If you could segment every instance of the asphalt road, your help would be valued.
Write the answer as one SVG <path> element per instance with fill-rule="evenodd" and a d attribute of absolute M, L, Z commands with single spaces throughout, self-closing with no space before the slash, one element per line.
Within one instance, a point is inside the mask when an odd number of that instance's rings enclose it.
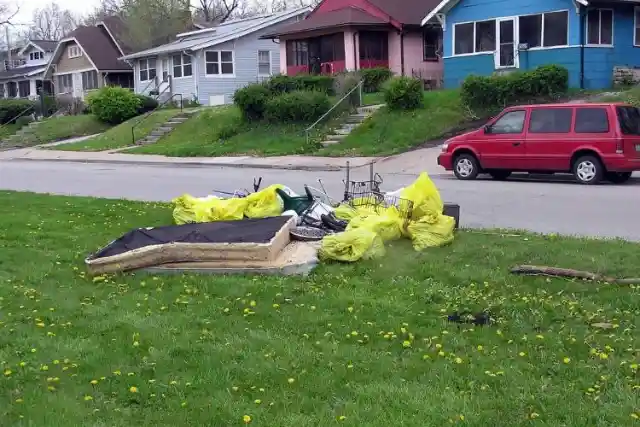
<path fill-rule="evenodd" d="M 461 222 L 464 227 L 491 227 L 525 229 L 539 232 L 604 237 L 619 237 L 640 242 L 640 178 L 635 178 L 627 185 L 582 186 L 565 179 L 548 180 L 516 179 L 505 182 L 482 180 L 467 182 L 459 181 L 435 167 L 431 174 L 445 201 L 458 203 L 461 207 Z M 62 162 L 0 161 L 0 189 L 46 193 L 146 200 L 169 200 L 185 192 L 198 196 L 207 194 L 214 190 L 232 190 L 238 188 L 251 188 L 253 177 L 263 176 L 263 186 L 275 183 L 281 183 L 301 192 L 304 183 L 318 187 L 317 179 L 321 178 L 329 194 L 339 200 L 343 191 L 343 172 L 314 172 L 212 167 L 183 167 L 67 163 Z M 416 175 L 398 174 L 385 174 L 383 189 L 390 191 L 411 183 Z M 356 179 L 367 177 L 366 170 L 355 171 Z"/>

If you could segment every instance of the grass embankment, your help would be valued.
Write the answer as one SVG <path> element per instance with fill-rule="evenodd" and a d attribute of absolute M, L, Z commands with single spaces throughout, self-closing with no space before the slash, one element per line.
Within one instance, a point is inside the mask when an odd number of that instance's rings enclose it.
<path fill-rule="evenodd" d="M 630 426 L 638 420 L 638 357 L 640 288 L 509 275 L 509 267 L 522 263 L 556 265 L 622 276 L 638 276 L 640 249 L 631 243 L 523 235 L 516 237 L 462 231 L 451 246 L 416 254 L 405 240 L 389 246 L 385 258 L 348 265 L 322 265 L 309 278 L 131 275 L 89 278 L 84 274 L 83 257 L 132 228 L 169 224 L 171 215 L 167 205 L 2 192 L 0 196 L 0 415 L 5 426 L 64 427 L 73 425 L 238 426 L 249 420 L 253 426 L 311 427 L 346 426 L 388 427 L 457 425 L 479 427 L 508 426 Z M 463 310 L 479 311 L 487 309 L 496 314 L 496 323 L 485 327 L 447 323 L 447 314 Z M 611 330 L 591 326 L 597 322 L 610 324 Z"/>
<path fill-rule="evenodd" d="M 76 137 L 98 134 L 103 132 L 110 128 L 110 125 L 104 123 L 98 120 L 95 116 L 87 114 L 88 115 L 80 115 L 53 117 L 46 119 L 41 123 L 34 127 L 30 134 L 37 143 L 41 144 L 59 141 Z"/>
<path fill-rule="evenodd" d="M 229 106 L 204 110 L 156 143 L 127 150 L 127 153 L 140 154 L 155 154 L 180 157 L 212 157 L 230 155 L 274 156 L 309 153 L 315 150 L 316 146 L 313 141 L 318 139 L 318 135 L 326 133 L 326 125 L 318 127 L 312 134 L 308 144 L 305 133 L 308 124 L 293 124 L 283 125 L 260 123 L 253 124 L 243 123 L 239 109 L 234 106 Z"/>
<path fill-rule="evenodd" d="M 133 145 L 131 130 L 135 124 L 134 135 L 135 141 L 143 138 L 149 134 L 157 127 L 166 121 L 180 113 L 180 109 L 161 109 L 147 116 L 138 116 L 133 118 L 110 129 L 97 137 L 74 143 L 59 145 L 51 148 L 56 150 L 73 151 L 86 151 L 95 152 L 121 148 Z"/>

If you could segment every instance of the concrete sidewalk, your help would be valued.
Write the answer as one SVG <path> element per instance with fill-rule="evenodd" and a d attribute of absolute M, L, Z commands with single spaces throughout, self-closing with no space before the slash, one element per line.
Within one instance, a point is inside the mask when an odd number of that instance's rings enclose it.
<path fill-rule="evenodd" d="M 100 152 L 82 152 L 38 149 L 39 148 L 25 148 L 4 151 L 0 151 L 0 161 L 53 161 L 87 163 L 98 163 L 152 165 L 161 165 L 203 167 L 215 166 L 222 167 L 317 171 L 336 171 L 343 170 L 348 162 L 353 169 L 365 167 L 371 163 L 375 163 L 375 170 L 380 173 L 413 174 L 426 170 L 431 170 L 436 167 L 436 159 L 440 149 L 436 148 L 420 149 L 394 156 L 386 157 L 342 157 L 338 158 L 328 157 L 301 156 L 259 157 L 244 156 L 228 157 L 169 157 L 157 155 L 146 155 Z"/>

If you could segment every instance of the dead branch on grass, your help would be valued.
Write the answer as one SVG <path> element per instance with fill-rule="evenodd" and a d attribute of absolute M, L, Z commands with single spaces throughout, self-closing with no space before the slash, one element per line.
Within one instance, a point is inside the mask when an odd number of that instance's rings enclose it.
<path fill-rule="evenodd" d="M 640 284 L 640 278 L 617 278 L 609 277 L 595 273 L 571 269 L 543 266 L 525 265 L 521 265 L 512 268 L 510 272 L 513 274 L 520 275 L 536 276 L 537 275 L 557 277 L 582 279 L 597 282 L 605 282 L 611 284 L 627 285 L 632 284 Z"/>

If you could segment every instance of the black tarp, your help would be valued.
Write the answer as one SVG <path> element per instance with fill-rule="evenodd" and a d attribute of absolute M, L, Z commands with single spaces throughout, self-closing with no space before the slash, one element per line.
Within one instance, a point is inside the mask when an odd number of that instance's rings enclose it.
<path fill-rule="evenodd" d="M 286 216 L 279 216 L 260 219 L 248 219 L 236 221 L 225 221 L 145 228 L 132 230 L 92 255 L 89 259 L 105 258 L 148 246 L 178 242 L 185 243 L 268 243 L 287 222 L 292 217 Z"/>

